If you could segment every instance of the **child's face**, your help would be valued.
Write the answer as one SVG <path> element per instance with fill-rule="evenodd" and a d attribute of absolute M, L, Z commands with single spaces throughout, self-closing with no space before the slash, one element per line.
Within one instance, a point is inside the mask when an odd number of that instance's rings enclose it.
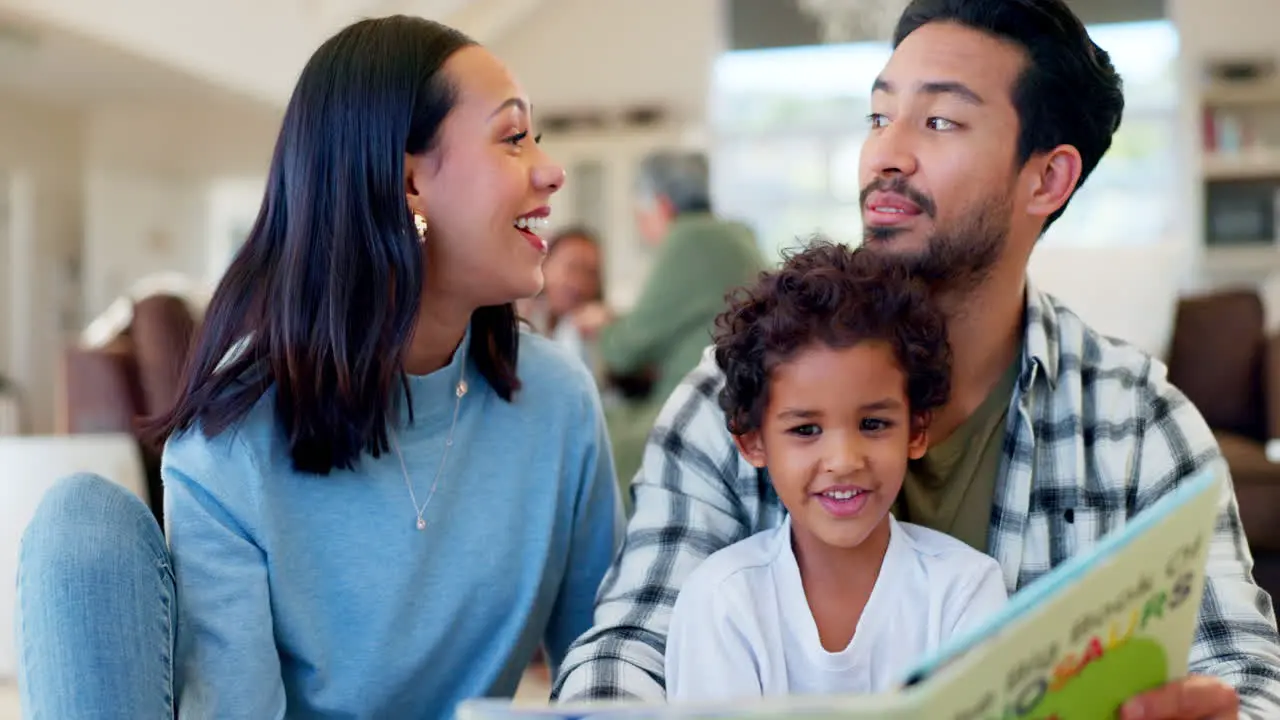
<path fill-rule="evenodd" d="M 770 379 L 769 398 L 760 429 L 736 438 L 743 455 L 756 467 L 767 467 L 776 491 L 791 516 L 794 530 L 814 535 L 828 546 L 855 548 L 884 523 L 903 482 L 909 460 L 923 456 L 928 443 L 923 423 L 913 422 L 906 392 L 906 377 L 888 343 L 874 341 L 836 350 L 820 344 L 801 350 L 793 359 L 776 367 Z"/>

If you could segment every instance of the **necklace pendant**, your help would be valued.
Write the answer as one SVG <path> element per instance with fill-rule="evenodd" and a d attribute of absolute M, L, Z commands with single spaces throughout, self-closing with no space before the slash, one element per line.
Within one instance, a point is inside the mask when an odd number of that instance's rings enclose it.
<path fill-rule="evenodd" d="M 457 385 L 455 393 L 457 398 L 462 398 L 468 391 L 468 383 L 464 380 L 460 380 Z"/>
<path fill-rule="evenodd" d="M 423 518 L 419 517 L 416 523 L 416 528 L 420 531 L 425 530 L 426 526 L 426 522 Z"/>

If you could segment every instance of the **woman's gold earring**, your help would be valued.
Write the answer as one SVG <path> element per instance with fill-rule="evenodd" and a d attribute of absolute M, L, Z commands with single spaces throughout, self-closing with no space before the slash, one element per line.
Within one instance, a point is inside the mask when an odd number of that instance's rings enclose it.
<path fill-rule="evenodd" d="M 428 224 L 426 218 L 419 214 L 415 213 L 414 216 L 414 223 L 420 242 L 425 242 L 425 236 L 428 229 Z"/>

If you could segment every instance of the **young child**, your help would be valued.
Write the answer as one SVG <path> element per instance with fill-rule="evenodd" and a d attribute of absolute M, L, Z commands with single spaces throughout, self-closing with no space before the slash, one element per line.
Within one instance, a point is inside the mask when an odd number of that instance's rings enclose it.
<path fill-rule="evenodd" d="M 666 680 L 669 701 L 719 701 L 749 696 L 877 692 L 894 688 L 914 666 L 953 635 L 981 621 L 1008 600 L 1000 568 L 993 559 L 942 533 L 894 520 L 890 512 L 911 460 L 925 454 L 930 413 L 948 400 L 950 360 L 944 319 L 929 299 L 927 289 L 869 253 L 818 242 L 735 298 L 717 322 L 715 357 L 727 380 L 719 398 L 741 454 L 754 466 L 765 469 L 789 517 L 779 528 L 758 533 L 712 555 L 690 575 L 677 599 L 667 641 Z"/>

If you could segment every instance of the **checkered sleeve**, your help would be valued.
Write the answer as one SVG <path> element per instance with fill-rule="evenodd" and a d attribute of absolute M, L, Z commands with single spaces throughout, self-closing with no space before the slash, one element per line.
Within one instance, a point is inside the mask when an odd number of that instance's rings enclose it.
<path fill-rule="evenodd" d="M 1209 551 L 1206 586 L 1190 659 L 1190 672 L 1218 677 L 1238 690 L 1243 712 L 1254 718 L 1280 718 L 1280 643 L 1271 599 L 1251 578 L 1252 559 L 1240 518 L 1229 471 L 1208 425 L 1192 403 L 1164 379 L 1163 367 L 1156 362 L 1145 391 L 1139 394 L 1145 407 L 1138 409 L 1140 444 L 1136 512 L 1151 504 L 1186 477 L 1210 467 L 1227 479 Z"/>
<path fill-rule="evenodd" d="M 740 459 L 715 398 L 723 381 L 714 364 L 705 359 L 670 396 L 656 422 L 645 449 L 642 466 L 633 483 L 634 511 L 623 545 L 601 586 L 592 628 L 572 646 L 562 666 L 551 696 L 561 702 L 619 699 L 664 700 L 664 646 L 671 614 L 681 584 L 694 568 L 710 554 L 750 534 L 752 522 L 740 490 L 740 475 L 747 474 L 754 484 L 754 469 Z"/>

